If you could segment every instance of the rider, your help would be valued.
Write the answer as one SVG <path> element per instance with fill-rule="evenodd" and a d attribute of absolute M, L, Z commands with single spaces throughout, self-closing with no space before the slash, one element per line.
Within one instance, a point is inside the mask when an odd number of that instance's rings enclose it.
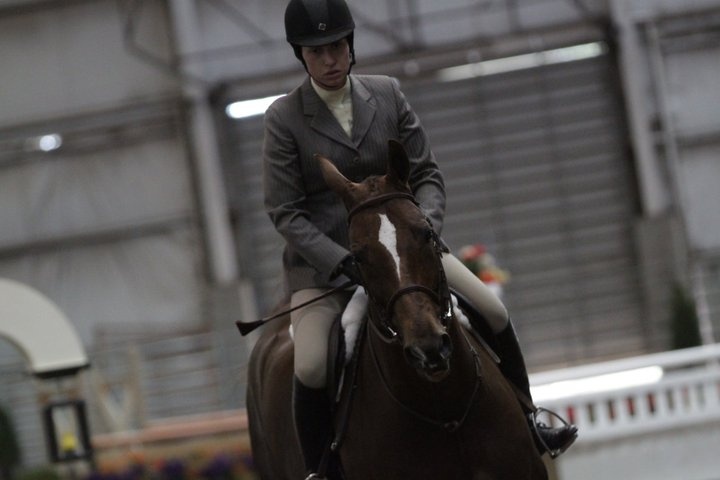
<path fill-rule="evenodd" d="M 318 152 L 332 159 L 345 176 L 357 182 L 370 175 L 386 173 L 387 139 L 396 138 L 403 143 L 411 163 L 410 188 L 439 235 L 442 228 L 445 205 L 444 181 L 419 120 L 395 82 L 387 76 L 349 75 L 354 63 L 354 21 L 345 0 L 290 0 L 285 13 L 286 38 L 309 75 L 302 84 L 273 104 L 266 112 L 263 152 L 265 203 L 267 211 L 276 228 L 286 241 L 283 257 L 284 270 L 291 293 L 291 308 L 314 298 L 348 278 L 357 282 L 359 275 L 348 249 L 347 214 L 342 203 L 324 182 L 313 155 Z M 331 433 L 331 404 L 325 390 L 328 334 L 333 320 L 341 313 L 351 296 L 352 291 L 340 291 L 292 312 L 291 317 L 294 339 L 293 415 L 307 471 L 316 471 Z M 450 252 L 441 255 L 449 285 L 469 300 L 483 315 L 494 332 L 503 374 L 530 398 L 529 382 L 523 358 L 513 326 L 501 301 Z M 575 440 L 577 429 L 572 424 L 553 429 L 540 424 L 535 431 L 552 453 L 562 451 Z"/>

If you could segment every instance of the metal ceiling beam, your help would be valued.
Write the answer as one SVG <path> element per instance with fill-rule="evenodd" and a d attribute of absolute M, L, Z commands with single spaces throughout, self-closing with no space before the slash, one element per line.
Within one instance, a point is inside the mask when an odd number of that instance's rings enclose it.
<path fill-rule="evenodd" d="M 97 2 L 100 0 L 0 0 L 0 17 L 29 13 L 58 8 L 64 8 L 76 4 Z"/>
<path fill-rule="evenodd" d="M 166 235 L 179 230 L 190 228 L 195 224 L 196 220 L 190 213 L 186 214 L 157 219 L 149 220 L 142 223 L 137 222 L 131 225 L 118 226 L 71 234 L 51 236 L 43 238 L 24 240 L 16 244 L 10 244 L 0 245 L 0 259 L 8 259 L 31 255 L 37 255 L 47 253 L 54 253 L 71 249 L 118 242 L 131 239 L 161 235 Z"/>

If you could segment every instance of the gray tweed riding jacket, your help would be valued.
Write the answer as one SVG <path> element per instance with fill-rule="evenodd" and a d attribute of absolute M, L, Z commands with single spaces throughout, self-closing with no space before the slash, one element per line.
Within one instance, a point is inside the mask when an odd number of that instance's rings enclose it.
<path fill-rule="evenodd" d="M 352 138 L 348 136 L 323 101 L 313 89 L 309 77 L 298 87 L 272 104 L 266 112 L 263 151 L 265 207 L 276 229 L 286 240 L 283 263 L 290 292 L 306 288 L 334 286 L 345 281 L 344 277 L 332 281 L 328 278 L 340 261 L 348 255 L 347 212 L 341 200 L 327 187 L 313 155 L 317 153 L 329 158 L 346 177 L 357 183 L 370 175 L 386 173 L 389 139 L 400 140 L 407 151 L 411 164 L 410 187 L 439 234 L 442 227 L 445 205 L 444 180 L 430 149 L 428 139 L 418 119 L 394 80 L 386 76 L 350 75 L 353 115 Z"/>

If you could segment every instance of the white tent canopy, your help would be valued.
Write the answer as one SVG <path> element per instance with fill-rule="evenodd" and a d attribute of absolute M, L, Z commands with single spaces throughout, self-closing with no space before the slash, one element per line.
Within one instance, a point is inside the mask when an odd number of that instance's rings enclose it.
<path fill-rule="evenodd" d="M 73 326 L 56 305 L 42 294 L 27 285 L 11 280 L 0 278 L 0 336 L 8 340 L 20 349 L 26 358 L 33 374 L 42 377 L 54 377 L 73 373 L 88 366 L 88 360 L 85 351 Z"/>

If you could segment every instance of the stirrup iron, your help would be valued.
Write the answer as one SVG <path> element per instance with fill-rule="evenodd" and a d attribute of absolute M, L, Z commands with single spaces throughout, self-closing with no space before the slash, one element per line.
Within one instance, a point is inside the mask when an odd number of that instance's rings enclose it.
<path fill-rule="evenodd" d="M 557 419 L 565 427 L 570 427 L 569 423 L 557 413 L 542 407 L 537 407 L 531 414 L 533 433 L 540 443 L 548 453 L 553 460 L 566 451 L 574 442 L 577 435 L 564 445 L 556 449 L 552 449 L 548 446 L 540 433 L 539 427 L 546 427 L 550 428 L 549 426 L 539 420 L 538 415 L 545 413 L 551 417 Z"/>

